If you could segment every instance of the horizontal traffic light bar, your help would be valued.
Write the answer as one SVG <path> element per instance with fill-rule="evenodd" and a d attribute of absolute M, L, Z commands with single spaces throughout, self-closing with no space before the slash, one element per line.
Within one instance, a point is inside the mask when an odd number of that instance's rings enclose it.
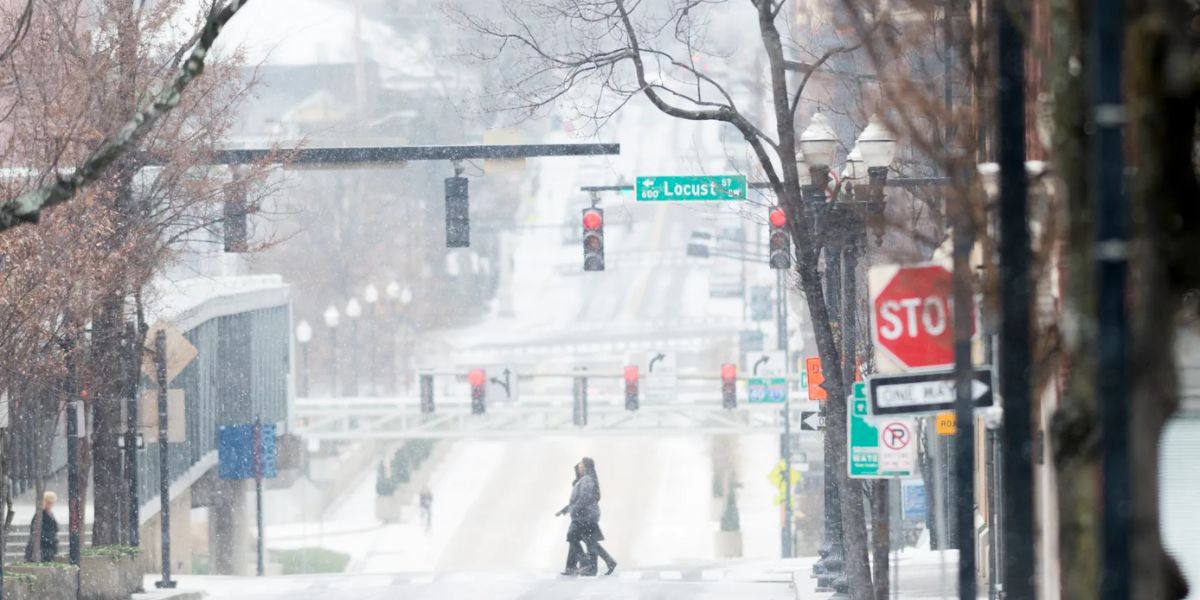
<path fill-rule="evenodd" d="M 510 159 L 542 157 L 616 155 L 620 154 L 620 143 L 579 143 L 575 144 L 455 145 L 332 147 L 320 148 L 264 148 L 219 150 L 213 153 L 211 164 L 247 164 L 259 161 L 287 157 L 289 165 L 300 166 L 374 164 L 398 163 L 412 161 L 460 160 L 473 159 Z M 140 157 L 143 165 L 152 166 L 166 164 L 162 158 L 147 154 Z"/>
<path fill-rule="evenodd" d="M 943 186 L 950 184 L 950 178 L 944 177 L 910 177 L 908 178 L 888 178 L 885 182 L 885 187 L 908 188 Z M 634 190 L 634 186 L 630 184 L 582 186 L 578 190 L 585 192 L 597 192 L 630 191 Z M 771 187 L 770 182 L 761 181 L 747 182 L 750 189 L 767 189 Z"/>

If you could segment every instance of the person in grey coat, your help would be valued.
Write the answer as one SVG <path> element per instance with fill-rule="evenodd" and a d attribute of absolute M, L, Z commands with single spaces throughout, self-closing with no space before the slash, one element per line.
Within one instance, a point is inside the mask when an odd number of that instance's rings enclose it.
<path fill-rule="evenodd" d="M 611 574 L 618 564 L 599 542 L 605 539 L 599 526 L 600 512 L 599 503 L 601 495 L 594 462 L 591 458 L 585 457 L 575 467 L 576 476 L 569 504 L 558 512 L 559 516 L 567 514 L 571 515 L 571 524 L 567 533 L 568 551 L 566 568 L 562 575 L 578 575 L 593 576 L 597 574 L 597 566 L 598 558 L 603 558 L 607 567 L 606 574 Z M 583 544 L 587 546 L 585 551 Z"/>

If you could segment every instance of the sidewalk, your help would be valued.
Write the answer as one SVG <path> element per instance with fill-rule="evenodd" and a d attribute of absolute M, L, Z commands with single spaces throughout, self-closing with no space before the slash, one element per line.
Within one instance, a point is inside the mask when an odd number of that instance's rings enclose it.
<path fill-rule="evenodd" d="M 889 597 L 900 600 L 957 599 L 957 550 L 949 550 L 942 553 L 936 551 L 905 549 L 897 555 L 893 554 L 889 572 L 890 576 Z M 820 592 L 816 590 L 817 579 L 811 576 L 814 558 L 798 559 L 793 581 L 797 600 L 830 600 L 846 597 L 829 592 Z M 987 599 L 987 588 L 981 585 L 978 590 L 978 598 Z"/>

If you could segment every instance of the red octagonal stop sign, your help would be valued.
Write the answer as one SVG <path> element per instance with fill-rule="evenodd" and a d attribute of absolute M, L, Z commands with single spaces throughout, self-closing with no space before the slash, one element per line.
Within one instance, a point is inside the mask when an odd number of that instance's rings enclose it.
<path fill-rule="evenodd" d="M 944 366 L 953 364 L 953 325 L 952 276 L 949 270 L 939 265 L 922 265 L 902 268 L 884 285 L 872 302 L 872 334 L 876 348 L 885 350 L 908 368 Z M 974 333 L 974 323 L 972 318 L 972 336 Z"/>

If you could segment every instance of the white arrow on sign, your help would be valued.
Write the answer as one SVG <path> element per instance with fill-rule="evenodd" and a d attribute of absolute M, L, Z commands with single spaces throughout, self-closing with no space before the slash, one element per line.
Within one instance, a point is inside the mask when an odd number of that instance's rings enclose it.
<path fill-rule="evenodd" d="M 825 429 L 825 419 L 821 416 L 819 412 L 811 411 L 806 411 L 802 413 L 801 422 L 801 429 L 807 431 L 819 431 Z"/>

